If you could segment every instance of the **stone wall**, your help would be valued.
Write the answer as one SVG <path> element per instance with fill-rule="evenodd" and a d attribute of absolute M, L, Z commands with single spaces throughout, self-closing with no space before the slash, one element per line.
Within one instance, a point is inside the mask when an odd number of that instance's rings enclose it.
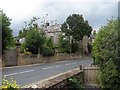
<path fill-rule="evenodd" d="M 58 61 L 67 60 L 76 60 L 74 59 L 78 60 L 82 57 L 81 56 L 80 54 L 59 54 L 54 56 L 48 57 L 46 57 L 40 56 L 38 59 L 37 55 L 20 55 L 18 59 L 18 65 L 27 65 L 31 64 L 44 63 L 54 62 Z"/>
<path fill-rule="evenodd" d="M 47 79 L 45 79 L 41 81 L 27 85 L 22 87 L 22 88 L 26 88 L 25 89 L 26 90 L 27 87 L 28 89 L 31 88 L 36 88 L 44 90 L 67 90 L 70 88 L 68 87 L 67 86 L 67 78 L 71 77 L 72 76 L 78 78 L 76 79 L 80 79 L 80 80 L 84 85 L 83 89 L 84 88 L 86 88 L 88 90 L 92 90 L 92 89 L 96 90 L 100 90 L 100 88 L 98 84 L 96 83 L 97 75 L 99 68 L 100 67 L 95 66 L 91 66 L 92 65 L 88 66 L 81 66 L 78 68 L 71 70 L 68 71 L 57 75 L 49 78 Z M 91 81 L 92 79 L 92 83 Z"/>
<path fill-rule="evenodd" d="M 5 50 L 5 54 L 2 58 L 2 66 L 16 66 L 18 62 L 17 61 L 17 56 L 16 49 L 12 49 L 8 50 Z"/>
<path fill-rule="evenodd" d="M 93 84 L 97 83 L 97 76 L 99 69 L 99 67 L 94 65 L 91 65 L 84 67 L 83 71 L 84 73 L 83 72 L 84 76 L 84 80 L 86 84 Z"/>
<path fill-rule="evenodd" d="M 44 90 L 48 89 L 46 90 L 52 90 L 53 88 L 58 90 L 62 90 L 63 89 L 64 90 L 67 84 L 67 78 L 69 78 L 71 76 L 82 78 L 83 78 L 83 72 L 79 70 L 81 69 L 77 68 L 76 69 L 70 70 L 66 72 L 62 73 L 52 77 L 38 82 L 21 87 L 24 88 L 41 88 L 42 90 L 46 89 Z"/>

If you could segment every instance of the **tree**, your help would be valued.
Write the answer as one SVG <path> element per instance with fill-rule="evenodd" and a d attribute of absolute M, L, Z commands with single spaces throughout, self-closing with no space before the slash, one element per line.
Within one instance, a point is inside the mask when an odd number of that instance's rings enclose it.
<path fill-rule="evenodd" d="M 28 50 L 29 51 L 33 53 L 31 54 L 38 54 L 38 51 L 42 49 L 42 46 L 44 43 L 45 38 L 41 35 L 39 31 L 31 30 L 27 33 L 27 35 L 25 39 L 25 46 Z"/>
<path fill-rule="evenodd" d="M 1 24 L 2 28 L 2 46 L 3 50 L 2 48 L 3 52 L 4 50 L 13 46 L 15 42 L 14 41 L 13 34 L 12 36 L 12 31 L 10 27 L 11 23 L 10 24 L 11 19 L 8 18 L 5 13 L 2 13 L 4 12 L 0 10 L 0 14 L 1 12 L 0 17 L 0 21 L 2 21 L 2 26 Z"/>
<path fill-rule="evenodd" d="M 60 52 L 65 53 L 70 53 L 71 46 L 70 42 L 68 38 L 61 34 L 59 35 L 58 44 L 58 48 Z"/>
<path fill-rule="evenodd" d="M 46 44 L 45 42 L 46 46 L 47 46 L 52 49 L 54 48 L 54 43 L 52 39 L 51 38 L 47 38 L 46 40 Z"/>
<path fill-rule="evenodd" d="M 39 27 L 37 21 L 39 18 L 33 17 L 29 23 L 27 25 L 27 22 L 25 22 L 25 27 L 21 30 L 19 32 L 19 36 L 17 37 L 22 38 L 24 37 L 25 38 L 25 42 L 22 46 L 21 44 L 21 52 L 24 52 L 25 49 L 33 54 L 38 54 L 38 53 L 43 55 L 44 56 L 50 56 L 54 55 L 54 49 L 53 51 L 54 46 L 53 41 L 49 38 L 47 38 L 43 29 L 43 27 Z"/>
<path fill-rule="evenodd" d="M 120 84 L 120 61 L 119 46 L 120 40 L 118 34 L 118 33 L 120 30 L 118 26 L 119 26 L 118 21 L 119 20 L 110 20 L 107 25 L 100 28 L 99 32 L 96 36 L 95 40 L 93 44 L 93 51 L 94 63 L 100 66 L 100 83 L 103 88 L 107 88 L 116 89 L 114 88 L 118 89 Z"/>
<path fill-rule="evenodd" d="M 33 18 L 29 21 L 31 22 L 26 23 L 28 22 L 24 22 L 25 24 L 25 25 L 20 31 L 19 29 L 19 33 L 18 37 L 21 38 L 26 37 L 27 34 L 29 30 L 39 30 L 39 28 L 37 22 L 39 18 L 35 17 L 31 17 Z"/>
<path fill-rule="evenodd" d="M 42 50 L 41 54 L 44 56 L 53 56 L 54 54 L 54 48 L 55 48 L 53 40 L 51 38 L 47 38 L 46 37 L 45 42 L 43 46 L 41 52 Z"/>
<path fill-rule="evenodd" d="M 89 25 L 87 20 L 84 20 L 83 16 L 78 14 L 73 14 L 69 16 L 68 16 L 66 20 L 62 25 L 62 31 L 68 36 L 72 36 L 75 42 L 78 41 L 78 43 L 81 39 L 82 41 L 83 36 L 86 35 L 90 36 L 92 29 L 93 28 Z"/>
<path fill-rule="evenodd" d="M 62 30 L 65 34 L 66 36 L 70 38 L 71 35 L 72 39 L 72 43 L 71 41 L 72 46 L 71 44 L 72 48 L 71 46 L 72 49 L 72 52 L 75 52 L 75 50 L 78 50 L 78 46 L 81 39 L 82 41 L 83 36 L 86 35 L 90 36 L 92 29 L 92 28 L 89 24 L 87 20 L 84 20 L 83 16 L 78 14 L 73 14 L 69 16 L 68 16 L 66 20 L 62 25 Z"/>

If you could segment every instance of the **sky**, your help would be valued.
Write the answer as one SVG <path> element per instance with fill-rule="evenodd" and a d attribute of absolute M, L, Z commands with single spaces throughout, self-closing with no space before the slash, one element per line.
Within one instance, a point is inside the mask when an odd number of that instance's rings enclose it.
<path fill-rule="evenodd" d="M 10 28 L 11 27 L 13 31 L 13 35 L 15 36 L 18 35 L 19 31 L 20 30 L 25 26 L 24 22 L 26 21 L 29 22 L 33 16 L 41 18 L 38 20 L 43 21 L 43 16 L 44 18 L 47 13 L 49 15 L 44 19 L 47 21 L 54 21 L 59 24 L 62 24 L 66 19 L 69 15 L 76 14 L 82 14 L 85 20 L 88 20 L 89 24 L 91 25 L 93 29 L 98 30 L 99 30 L 100 27 L 106 25 L 108 19 L 109 20 L 112 18 L 117 18 L 118 16 L 118 1 L 120 0 L 98 0 L 100 1 L 94 0 L 0 0 L 0 9 L 2 9 L 5 14 L 11 19 L 12 19 Z"/>

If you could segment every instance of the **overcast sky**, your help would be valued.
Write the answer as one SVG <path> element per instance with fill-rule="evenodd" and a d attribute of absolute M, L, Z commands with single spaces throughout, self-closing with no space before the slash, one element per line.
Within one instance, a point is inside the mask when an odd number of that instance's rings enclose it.
<path fill-rule="evenodd" d="M 24 22 L 27 21 L 29 21 L 33 16 L 40 17 L 41 22 L 42 21 L 44 16 L 47 14 L 49 15 L 46 17 L 46 21 L 51 21 L 57 20 L 56 22 L 60 24 L 62 24 L 69 15 L 74 13 L 78 14 L 82 14 L 86 21 L 87 19 L 90 25 L 91 25 L 93 29 L 97 29 L 98 30 L 99 28 L 107 23 L 107 19 L 116 18 L 118 15 L 118 1 L 120 0 L 99 0 L 101 1 L 93 0 L 57 0 L 0 0 L 0 7 L 9 18 L 12 19 L 11 23 L 11 28 L 13 29 L 13 33 L 15 36 L 18 35 L 19 30 L 24 26 Z"/>

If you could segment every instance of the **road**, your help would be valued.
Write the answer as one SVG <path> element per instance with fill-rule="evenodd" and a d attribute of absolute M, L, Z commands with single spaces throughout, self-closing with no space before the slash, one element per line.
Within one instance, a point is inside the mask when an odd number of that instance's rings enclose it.
<path fill-rule="evenodd" d="M 68 60 L 56 62 L 48 63 L 39 64 L 27 66 L 17 67 L 4 68 L 2 72 L 3 76 L 4 78 L 4 76 L 8 79 L 12 78 L 18 81 L 17 82 L 17 83 L 22 86 L 32 83 L 48 78 L 67 71 L 78 67 L 81 65 L 87 65 L 92 63 L 92 58 L 87 58 L 89 57 L 78 60 Z"/>

